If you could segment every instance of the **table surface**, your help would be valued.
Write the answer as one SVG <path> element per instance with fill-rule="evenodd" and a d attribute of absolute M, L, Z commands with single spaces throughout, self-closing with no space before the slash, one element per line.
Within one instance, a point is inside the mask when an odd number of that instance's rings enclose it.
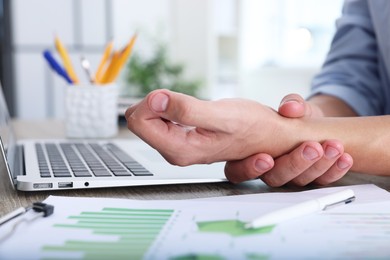
<path fill-rule="evenodd" d="M 222 183 L 198 184 L 163 185 L 130 187 L 70 190 L 48 191 L 22 192 L 14 190 L 8 179 L 3 169 L 0 174 L 1 181 L 0 184 L 0 217 L 11 211 L 21 206 L 25 207 L 37 201 L 42 201 L 50 195 L 65 196 L 96 197 L 141 199 L 186 199 L 225 196 L 271 192 L 285 192 L 300 191 L 310 189 L 319 188 L 314 186 L 304 187 L 289 187 L 271 188 L 258 180 L 250 181 L 237 185 L 226 182 Z M 46 139 L 63 138 L 65 135 L 63 122 L 54 120 L 34 121 L 13 120 L 13 124 L 17 139 L 36 138 L 44 138 Z M 362 184 L 372 183 L 384 189 L 390 191 L 390 177 L 374 176 L 366 174 L 352 173 L 347 174 L 344 178 L 330 186 L 338 186 Z M 120 128 L 117 138 L 136 138 L 123 124 Z"/>

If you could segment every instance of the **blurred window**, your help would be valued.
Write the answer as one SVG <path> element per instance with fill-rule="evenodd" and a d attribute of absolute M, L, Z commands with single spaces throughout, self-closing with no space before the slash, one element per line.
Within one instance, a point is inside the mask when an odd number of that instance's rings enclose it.
<path fill-rule="evenodd" d="M 342 8 L 343 0 L 275 0 L 269 1 L 265 0 L 261 1 L 255 0 L 243 0 L 242 25 L 243 35 L 243 61 L 244 69 L 253 69 L 259 66 L 298 67 L 318 67 L 322 62 L 329 48 L 335 29 L 335 20 L 340 17 Z"/>

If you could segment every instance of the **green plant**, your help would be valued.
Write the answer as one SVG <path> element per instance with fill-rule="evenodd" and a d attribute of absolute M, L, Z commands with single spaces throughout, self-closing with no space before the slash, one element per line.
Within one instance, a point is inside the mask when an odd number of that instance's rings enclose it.
<path fill-rule="evenodd" d="M 130 93 L 135 96 L 146 96 L 150 91 L 163 88 L 182 93 L 194 96 L 196 96 L 201 83 L 199 80 L 192 80 L 192 81 L 184 79 L 182 75 L 184 71 L 184 64 L 175 64 L 169 61 L 168 58 L 166 46 L 162 44 L 158 44 L 154 55 L 149 59 L 145 59 L 135 52 L 127 65 L 127 70 L 126 81 L 131 89 Z"/>

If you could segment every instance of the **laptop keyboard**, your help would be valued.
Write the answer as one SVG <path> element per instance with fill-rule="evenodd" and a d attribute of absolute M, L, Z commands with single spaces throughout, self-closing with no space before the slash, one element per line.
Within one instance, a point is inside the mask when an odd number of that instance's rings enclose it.
<path fill-rule="evenodd" d="M 110 143 L 102 145 L 97 143 L 44 143 L 46 144 L 37 143 L 35 145 L 40 173 L 41 177 L 45 178 L 56 177 L 107 177 L 114 176 L 118 177 L 125 176 L 154 176 L 149 171 L 114 144 Z"/>

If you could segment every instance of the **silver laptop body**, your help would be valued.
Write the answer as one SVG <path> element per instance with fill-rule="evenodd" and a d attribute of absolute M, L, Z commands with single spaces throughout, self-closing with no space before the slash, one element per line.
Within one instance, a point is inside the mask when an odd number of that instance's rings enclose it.
<path fill-rule="evenodd" d="M 0 169 L 8 175 L 12 184 L 16 189 L 26 191 L 71 189 L 113 187 L 170 184 L 199 183 L 221 182 L 226 180 L 224 174 L 224 163 L 217 163 L 206 165 L 196 165 L 184 167 L 174 166 L 170 164 L 155 150 L 139 139 L 129 140 L 125 139 L 101 140 L 82 140 L 78 139 L 56 140 L 22 140 L 16 142 L 10 121 L 9 115 L 1 87 L 0 89 Z"/>

